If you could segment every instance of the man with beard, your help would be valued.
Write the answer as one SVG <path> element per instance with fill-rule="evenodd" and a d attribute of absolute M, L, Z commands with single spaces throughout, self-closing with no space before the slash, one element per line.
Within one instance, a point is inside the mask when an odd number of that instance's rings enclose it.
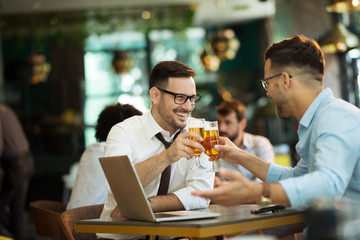
<path fill-rule="evenodd" d="M 338 199 L 354 201 L 360 201 L 360 110 L 353 105 L 335 97 L 329 88 L 324 89 L 323 84 L 325 64 L 324 55 L 316 41 L 301 35 L 293 37 L 271 45 L 265 52 L 264 78 L 261 82 L 269 97 L 275 102 L 280 118 L 287 118 L 294 116 L 299 122 L 298 134 L 299 140 L 296 146 L 296 150 L 300 157 L 298 164 L 293 168 L 279 166 L 265 161 L 244 151 L 239 148 L 227 138 L 222 138 L 223 145 L 219 145 L 215 147 L 226 161 L 240 164 L 265 182 L 257 183 L 248 181 L 242 174 L 226 169 L 219 169 L 219 174 L 232 180 L 211 191 L 194 191 L 194 195 L 206 198 L 223 205 L 233 205 L 247 203 L 272 203 L 298 209 L 309 207 L 316 198 Z"/>
<path fill-rule="evenodd" d="M 196 189 L 208 190 L 212 189 L 214 181 L 214 173 L 209 172 L 205 169 L 191 169 L 195 161 L 188 161 L 195 156 L 191 147 L 204 151 L 203 145 L 188 138 L 193 137 L 202 142 L 202 138 L 197 134 L 185 130 L 188 118 L 195 106 L 200 100 L 200 95 L 197 94 L 194 78 L 195 72 L 192 68 L 178 61 L 165 61 L 157 64 L 150 73 L 149 82 L 149 92 L 152 103 L 151 110 L 142 115 L 129 118 L 114 126 L 109 133 L 105 147 L 105 156 L 127 155 L 134 165 L 152 209 L 154 212 L 187 209 L 185 210 L 204 208 L 208 207 L 209 200 L 191 195 L 192 191 Z M 108 198 L 100 218 L 121 217 L 120 212 L 110 188 L 108 186 Z M 129 235 L 97 234 L 99 238 L 114 239 L 120 239 L 145 238 L 145 236 Z M 162 187 L 161 180 L 168 166 L 172 166 L 168 188 L 165 192 L 160 191 Z M 210 168 L 211 163 L 206 155 L 202 154 L 203 160 L 201 164 Z M 169 148 L 165 147 L 162 137 L 168 142 L 172 142 Z"/>
<path fill-rule="evenodd" d="M 221 102 L 216 108 L 217 112 L 217 116 L 218 126 L 220 136 L 227 137 L 237 146 L 243 150 L 260 158 L 270 163 L 274 163 L 274 151 L 272 145 L 269 140 L 265 137 L 259 135 L 255 135 L 245 132 L 247 124 L 246 113 L 246 106 L 241 102 L 235 99 L 230 100 Z M 242 174 L 250 180 L 261 181 L 245 168 L 238 164 L 228 162 L 222 159 L 219 159 L 219 166 L 234 170 L 240 171 Z M 214 186 L 217 187 L 220 183 L 219 177 L 215 177 L 215 181 Z"/>

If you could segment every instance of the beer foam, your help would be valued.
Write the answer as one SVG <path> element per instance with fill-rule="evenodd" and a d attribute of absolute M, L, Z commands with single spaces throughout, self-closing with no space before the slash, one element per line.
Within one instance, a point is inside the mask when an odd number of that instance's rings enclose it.
<path fill-rule="evenodd" d="M 218 130 L 217 123 L 215 127 L 214 124 L 211 126 L 210 127 L 210 123 L 207 121 L 205 121 L 204 124 L 204 130 L 210 130 L 208 131 L 214 130 Z"/>
<path fill-rule="evenodd" d="M 188 122 L 188 127 L 191 128 L 203 128 L 204 126 L 204 120 L 200 119 L 189 119 Z"/>

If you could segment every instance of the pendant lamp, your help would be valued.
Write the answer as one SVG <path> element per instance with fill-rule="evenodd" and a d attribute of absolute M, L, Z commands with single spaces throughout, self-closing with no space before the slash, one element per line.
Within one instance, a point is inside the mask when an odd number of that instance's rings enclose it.
<path fill-rule="evenodd" d="M 133 60 L 129 57 L 129 53 L 127 51 L 123 51 L 117 50 L 119 51 L 115 51 L 113 60 L 112 61 L 112 65 L 116 73 L 119 75 L 121 74 L 130 72 L 131 69 L 133 65 Z"/>
<path fill-rule="evenodd" d="M 359 47 L 359 38 L 355 34 L 351 32 L 341 23 L 337 23 L 328 35 L 326 35 L 323 39 L 319 41 L 319 44 L 322 49 L 324 53 L 337 53 L 346 52 L 354 48 Z"/>
<path fill-rule="evenodd" d="M 331 12 L 338 13 L 353 12 L 360 11 L 360 0 L 332 0 L 330 4 L 326 7 L 326 11 Z"/>

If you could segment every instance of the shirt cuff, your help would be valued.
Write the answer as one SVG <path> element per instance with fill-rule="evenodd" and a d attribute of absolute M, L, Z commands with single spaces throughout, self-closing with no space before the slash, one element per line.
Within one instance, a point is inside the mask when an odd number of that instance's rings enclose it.
<path fill-rule="evenodd" d="M 281 175 L 283 167 L 281 166 L 279 166 L 273 163 L 270 163 L 268 173 L 267 173 L 265 181 L 270 183 L 277 182 L 280 175 Z"/>
<path fill-rule="evenodd" d="M 192 195 L 191 192 L 193 192 L 195 190 L 189 187 L 185 187 L 187 188 L 178 189 L 180 190 L 174 192 L 173 194 L 175 194 L 181 202 L 186 210 L 199 209 L 206 208 L 209 206 L 210 200 L 200 197 Z"/>

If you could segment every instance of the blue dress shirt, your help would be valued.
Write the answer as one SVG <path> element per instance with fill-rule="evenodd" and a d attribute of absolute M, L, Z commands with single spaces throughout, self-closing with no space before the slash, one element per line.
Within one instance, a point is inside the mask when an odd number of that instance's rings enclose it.
<path fill-rule="evenodd" d="M 290 202 L 292 208 L 304 208 L 308 207 L 312 200 L 322 197 L 331 198 L 335 200 L 343 197 L 352 201 L 359 201 L 360 197 L 360 110 L 352 104 L 335 97 L 328 87 L 319 94 L 306 111 L 299 123 L 298 133 L 299 139 L 295 149 L 301 158 L 298 164 L 293 168 L 285 168 L 271 163 L 266 179 L 267 182 L 279 182 L 285 191 Z"/>

